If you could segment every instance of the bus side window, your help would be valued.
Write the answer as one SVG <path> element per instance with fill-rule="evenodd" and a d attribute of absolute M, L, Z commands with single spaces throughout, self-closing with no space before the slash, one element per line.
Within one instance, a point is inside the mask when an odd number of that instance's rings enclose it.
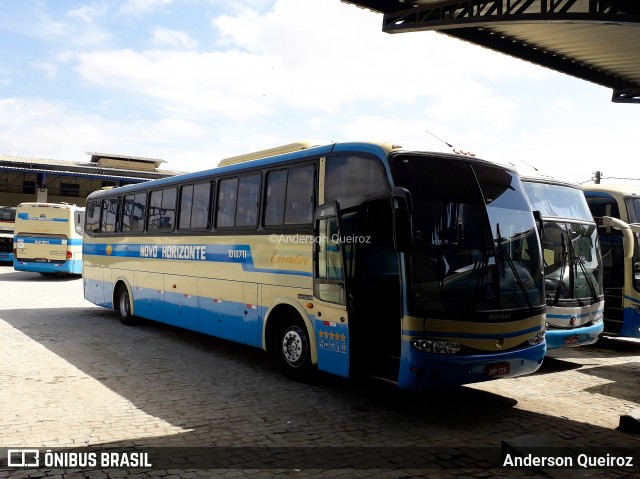
<path fill-rule="evenodd" d="M 100 228 L 101 206 L 101 202 L 98 200 L 94 200 L 87 203 L 85 222 L 85 228 L 87 232 L 92 233 L 98 233 Z"/>
<path fill-rule="evenodd" d="M 287 177 L 288 173 L 286 169 L 268 172 L 266 182 L 265 204 L 264 215 L 264 222 L 265 226 L 284 225 L 284 217 Z"/>
<path fill-rule="evenodd" d="M 234 226 L 237 195 L 238 178 L 223 179 L 219 182 L 218 201 L 218 206 L 216 220 L 216 227 L 230 227 Z"/>
<path fill-rule="evenodd" d="M 314 196 L 315 170 L 314 166 L 311 165 L 300 168 L 295 168 L 290 170 L 287 186 L 287 192 L 284 224 L 288 225 L 297 224 L 310 224 L 312 220 L 315 200 Z"/>
<path fill-rule="evenodd" d="M 82 236 L 84 233 L 84 229 L 85 215 L 84 211 L 77 211 L 74 216 L 75 222 L 75 230 L 78 235 Z"/>
<path fill-rule="evenodd" d="M 123 202 L 122 231 L 127 232 L 139 232 L 143 230 L 146 207 L 146 193 L 142 192 L 134 195 L 129 195 L 125 196 Z"/>
<path fill-rule="evenodd" d="M 179 229 L 203 229 L 208 228 L 210 224 L 209 217 L 211 198 L 211 182 L 201 183 L 191 185 L 181 186 L 180 203 L 178 225 Z"/>
<path fill-rule="evenodd" d="M 260 189 L 260 175 L 256 174 L 239 178 L 237 205 L 235 219 L 235 226 L 255 226 L 257 222 L 258 205 Z"/>
<path fill-rule="evenodd" d="M 191 218 L 193 206 L 193 185 L 185 185 L 180 188 L 180 199 L 179 210 L 178 229 L 189 229 L 191 226 Z"/>
<path fill-rule="evenodd" d="M 119 213 L 119 199 L 117 198 L 103 200 L 102 207 L 103 211 L 101 229 L 99 230 L 103 233 L 113 233 L 118 231 L 119 221 L 118 223 Z"/>
<path fill-rule="evenodd" d="M 161 190 L 152 191 L 150 196 L 149 207 L 149 214 L 147 228 L 149 231 L 164 230 L 173 230 L 175 222 L 176 192 L 176 187 L 172 187 Z"/>
<path fill-rule="evenodd" d="M 264 222 L 265 226 L 311 224 L 315 202 L 315 165 L 307 165 L 305 166 L 269 172 L 267 176 L 265 202 Z"/>
<path fill-rule="evenodd" d="M 342 210 L 358 205 L 365 200 L 383 196 L 389 193 L 390 189 L 384 168 L 379 160 L 374 157 L 351 154 L 352 155 L 336 155 L 327 158 L 325 178 L 325 202 L 338 201 Z"/>

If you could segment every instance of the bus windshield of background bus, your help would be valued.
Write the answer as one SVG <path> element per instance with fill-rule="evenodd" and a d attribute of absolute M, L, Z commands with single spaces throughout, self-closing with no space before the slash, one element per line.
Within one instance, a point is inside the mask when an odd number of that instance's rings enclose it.
<path fill-rule="evenodd" d="M 628 211 L 629 223 L 640 223 L 640 198 L 626 198 L 625 201 Z"/>
<path fill-rule="evenodd" d="M 603 293 L 601 259 L 598 244 L 598 232 L 585 198 L 581 190 L 570 186 L 524 181 L 524 186 L 533 209 L 541 212 L 544 220 L 542 239 L 547 304 L 554 305 L 562 301 L 572 302 L 578 299 L 598 302 Z"/>
<path fill-rule="evenodd" d="M 511 173 L 500 168 L 445 158 L 418 156 L 397 156 L 393 158 L 394 183 L 411 191 L 414 205 L 413 217 L 414 245 L 409 258 L 409 304 L 415 315 L 429 311 L 438 311 L 442 317 L 449 310 L 453 313 L 539 307 L 543 289 L 539 244 L 532 214 L 520 183 Z"/>
<path fill-rule="evenodd" d="M 582 190 L 568 186 L 534 182 L 532 181 L 523 181 L 524 187 L 533 210 L 538 210 L 543 217 L 547 217 L 582 220 L 589 223 L 593 223 L 593 218 L 583 193 Z"/>

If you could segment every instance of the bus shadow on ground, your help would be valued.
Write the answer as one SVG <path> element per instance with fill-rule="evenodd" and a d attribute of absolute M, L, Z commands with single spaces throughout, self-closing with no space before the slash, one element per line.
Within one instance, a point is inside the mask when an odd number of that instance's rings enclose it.
<path fill-rule="evenodd" d="M 640 339 L 636 338 L 628 338 L 602 337 L 595 346 L 601 349 L 612 352 L 617 353 L 617 355 L 631 355 L 635 356 L 640 355 Z"/>
<path fill-rule="evenodd" d="M 161 447 L 246 446 L 346 446 L 499 447 L 503 440 L 534 434 L 548 434 L 561 445 L 595 447 L 601 444 L 616 444 L 640 447 L 640 438 L 609 429 L 517 408 L 517 400 L 511 397 L 465 387 L 426 391 L 405 391 L 366 379 L 348 380 L 322 375 L 313 384 L 301 384 L 284 378 L 275 362 L 264 351 L 146 320 L 136 327 L 122 326 L 113 312 L 98 308 L 0 310 L 0 318 L 63 360 L 56 365 L 57 397 L 62 393 L 59 384 L 65 380 L 61 370 L 67 362 L 74 367 L 70 373 L 69 403 L 73 402 L 78 369 L 147 414 L 186 431 L 168 436 L 138 438 L 109 445 Z M 105 431 L 109 430 L 110 421 L 105 421 Z M 38 418 L 57 412 L 53 409 Z M 41 396 L 38 403 L 47 402 Z"/>
<path fill-rule="evenodd" d="M 583 365 L 570 361 L 568 361 L 554 357 L 546 356 L 539 370 L 533 374 L 542 375 L 556 373 L 566 371 L 579 369 L 583 367 Z"/>
<path fill-rule="evenodd" d="M 640 362 L 635 361 L 622 364 L 594 367 L 582 370 L 581 373 L 611 381 L 607 383 L 586 388 L 585 391 L 592 393 L 613 397 L 626 401 L 631 401 L 640 404 Z"/>
<path fill-rule="evenodd" d="M 0 282 L 63 282 L 67 281 L 80 280 L 82 276 L 67 274 L 55 274 L 44 276 L 37 273 L 29 272 L 15 271 L 0 275 Z"/>

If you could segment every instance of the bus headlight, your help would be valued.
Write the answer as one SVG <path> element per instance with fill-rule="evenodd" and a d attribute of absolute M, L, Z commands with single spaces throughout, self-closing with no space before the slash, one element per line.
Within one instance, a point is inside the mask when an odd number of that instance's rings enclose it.
<path fill-rule="evenodd" d="M 423 352 L 443 354 L 455 354 L 459 352 L 461 348 L 460 344 L 455 342 L 438 340 L 424 339 L 412 338 L 410 342 L 411 346 Z"/>
<path fill-rule="evenodd" d="M 531 345 L 535 345 L 539 344 L 543 342 L 545 338 L 545 331 L 541 331 L 536 335 L 528 339 L 528 343 Z"/>

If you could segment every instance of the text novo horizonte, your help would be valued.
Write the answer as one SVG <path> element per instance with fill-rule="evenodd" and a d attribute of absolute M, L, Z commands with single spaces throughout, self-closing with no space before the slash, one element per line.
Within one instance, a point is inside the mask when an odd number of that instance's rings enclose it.
<path fill-rule="evenodd" d="M 206 260 L 206 245 L 201 245 L 140 245 L 139 252 L 140 257 L 151 258 L 172 259 L 195 260 Z"/>

